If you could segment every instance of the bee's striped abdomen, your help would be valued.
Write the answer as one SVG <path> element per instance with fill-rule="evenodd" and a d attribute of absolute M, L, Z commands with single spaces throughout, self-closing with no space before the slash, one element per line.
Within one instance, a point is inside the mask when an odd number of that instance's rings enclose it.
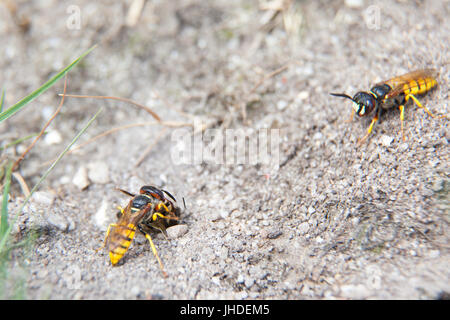
<path fill-rule="evenodd" d="M 433 78 L 429 77 L 428 78 L 424 78 L 415 80 L 412 80 L 405 84 L 404 85 L 403 89 L 405 95 L 412 94 L 414 95 L 419 94 L 423 94 L 427 92 L 437 85 L 437 81 Z"/>
<path fill-rule="evenodd" d="M 131 223 L 127 225 L 120 225 L 116 226 L 113 232 L 110 236 L 111 236 L 108 247 L 110 259 L 112 264 L 113 265 L 117 264 L 127 251 L 135 235 L 136 230 L 136 226 Z"/>

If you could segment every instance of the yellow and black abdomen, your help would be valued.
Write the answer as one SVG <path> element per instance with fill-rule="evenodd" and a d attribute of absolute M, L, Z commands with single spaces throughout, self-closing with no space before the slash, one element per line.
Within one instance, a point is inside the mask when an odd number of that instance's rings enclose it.
<path fill-rule="evenodd" d="M 423 94 L 427 92 L 437 85 L 437 80 L 431 77 L 427 77 L 427 78 L 418 79 L 416 80 L 412 80 L 407 83 L 403 85 L 403 91 L 405 95 L 412 94 L 414 95 L 419 94 Z"/>
<path fill-rule="evenodd" d="M 112 231 L 108 240 L 108 249 L 110 258 L 112 265 L 117 264 L 128 250 L 135 235 L 136 230 L 136 226 L 130 223 L 126 225 L 117 225 L 113 226 L 113 231 Z"/>
<path fill-rule="evenodd" d="M 386 96 L 387 99 L 395 97 L 402 94 L 406 96 L 411 95 L 420 95 L 426 93 L 436 86 L 437 86 L 436 73 L 435 69 L 425 69 L 412 72 L 402 76 L 396 77 L 385 82 L 385 84 L 389 85 L 392 89 Z"/>

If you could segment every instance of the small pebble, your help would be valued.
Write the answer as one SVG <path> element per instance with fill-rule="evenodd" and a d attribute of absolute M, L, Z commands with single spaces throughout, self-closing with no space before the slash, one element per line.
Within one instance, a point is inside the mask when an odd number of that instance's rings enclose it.
<path fill-rule="evenodd" d="M 139 286 L 133 286 L 130 291 L 131 295 L 134 296 L 138 296 L 140 294 L 141 290 Z"/>
<path fill-rule="evenodd" d="M 398 149 L 399 152 L 403 152 L 407 151 L 409 147 L 408 143 L 405 142 L 401 144 Z"/>
<path fill-rule="evenodd" d="M 96 225 L 102 230 L 106 230 L 106 225 L 108 218 L 107 211 L 108 213 L 108 203 L 105 198 L 103 200 L 101 205 L 95 214 L 93 218 Z"/>
<path fill-rule="evenodd" d="M 435 192 L 439 192 L 443 190 L 445 185 L 445 179 L 438 177 L 433 182 L 431 186 L 431 190 L 433 190 Z"/>
<path fill-rule="evenodd" d="M 107 163 L 99 161 L 100 162 L 94 162 L 89 164 L 88 167 L 88 176 L 91 181 L 95 183 L 101 184 L 105 184 L 109 182 L 110 181 L 109 170 Z"/>
<path fill-rule="evenodd" d="M 227 210 L 221 210 L 219 214 L 221 215 L 219 216 L 223 219 L 226 219 L 230 214 L 231 213 Z"/>
<path fill-rule="evenodd" d="M 47 222 L 51 225 L 62 231 L 68 231 L 69 227 L 69 222 L 63 216 L 56 214 L 50 214 L 47 219 Z"/>
<path fill-rule="evenodd" d="M 221 216 L 218 212 L 214 211 L 209 215 L 210 220 L 214 222 L 219 220 L 223 218 Z"/>
<path fill-rule="evenodd" d="M 188 228 L 186 224 L 181 224 L 170 227 L 166 230 L 168 235 L 169 239 L 174 239 L 179 238 L 186 234 L 188 230 Z"/>
<path fill-rule="evenodd" d="M 49 206 L 51 206 L 53 203 L 55 199 L 55 195 L 53 193 L 42 191 L 38 191 L 34 193 L 33 192 L 32 199 L 33 201 L 42 205 Z"/>
<path fill-rule="evenodd" d="M 386 147 L 389 147 L 393 141 L 394 139 L 393 137 L 386 135 L 382 135 L 381 140 L 381 144 Z"/>
<path fill-rule="evenodd" d="M 82 190 L 86 189 L 89 185 L 90 183 L 88 177 L 88 173 L 86 167 L 83 166 L 78 169 L 78 170 L 75 174 L 72 180 L 72 182 L 76 187 L 77 185 L 78 189 Z"/>
<path fill-rule="evenodd" d="M 44 142 L 49 145 L 52 145 L 61 143 L 63 139 L 62 138 L 61 134 L 56 130 L 52 130 L 47 133 L 44 138 Z"/>
<path fill-rule="evenodd" d="M 363 299 L 369 296 L 369 290 L 364 286 L 360 284 L 356 285 L 348 284 L 350 285 L 345 285 L 341 286 L 341 295 L 344 297 L 352 299 Z"/>
<path fill-rule="evenodd" d="M 309 224 L 306 222 L 304 222 L 300 224 L 297 228 L 300 234 L 301 235 L 302 235 L 306 234 L 309 230 Z"/>
<path fill-rule="evenodd" d="M 55 111 L 53 106 L 44 106 L 46 107 L 42 108 L 41 114 L 44 120 L 47 121 L 50 119 Z"/>
<path fill-rule="evenodd" d="M 300 100 L 304 100 L 308 98 L 309 96 L 309 92 L 307 91 L 301 91 L 297 96 L 298 99 Z"/>
<path fill-rule="evenodd" d="M 363 0 L 345 0 L 345 5 L 350 8 L 360 8 L 362 7 L 364 3 Z"/>
<path fill-rule="evenodd" d="M 281 230 L 277 230 L 270 232 L 267 236 L 268 239 L 275 239 L 279 237 L 283 234 Z"/>
<path fill-rule="evenodd" d="M 288 105 L 289 104 L 285 101 L 283 100 L 279 100 L 281 101 L 278 101 L 277 106 L 278 110 L 280 110 L 280 111 L 285 109 Z"/>
<path fill-rule="evenodd" d="M 248 288 L 250 288 L 255 282 L 255 280 L 251 278 L 249 278 L 247 277 L 244 281 L 244 285 Z"/>
<path fill-rule="evenodd" d="M 431 258 L 438 258 L 440 255 L 440 251 L 438 250 L 430 250 L 428 253 L 428 257 Z"/>

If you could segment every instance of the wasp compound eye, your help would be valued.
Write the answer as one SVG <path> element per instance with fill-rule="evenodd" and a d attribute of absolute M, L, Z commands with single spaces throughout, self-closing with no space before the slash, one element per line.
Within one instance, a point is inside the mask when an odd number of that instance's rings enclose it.
<path fill-rule="evenodd" d="M 140 192 L 141 194 L 145 194 L 153 196 L 159 200 L 164 199 L 164 195 L 162 192 L 162 191 L 155 187 L 151 186 L 143 186 L 142 188 L 141 186 Z"/>
<path fill-rule="evenodd" d="M 372 112 L 376 105 L 376 101 L 373 95 L 365 92 L 358 92 L 353 98 L 354 104 L 354 108 L 356 112 L 359 116 L 364 116 Z"/>

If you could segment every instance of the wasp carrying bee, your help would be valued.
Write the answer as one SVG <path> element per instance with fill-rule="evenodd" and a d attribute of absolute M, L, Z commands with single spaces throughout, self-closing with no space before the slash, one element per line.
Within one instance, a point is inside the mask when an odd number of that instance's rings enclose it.
<path fill-rule="evenodd" d="M 351 120 L 355 112 L 361 117 L 366 116 L 375 110 L 371 123 L 366 134 L 357 144 L 361 144 L 370 134 L 375 124 L 379 119 L 382 110 L 398 106 L 400 114 L 402 138 L 405 140 L 404 132 L 404 105 L 411 99 L 415 102 L 417 106 L 424 109 L 432 118 L 438 117 L 432 113 L 424 106 L 419 102 L 415 95 L 424 94 L 438 85 L 436 79 L 437 73 L 435 69 L 421 69 L 388 80 L 377 84 L 372 87 L 369 92 L 358 92 L 352 97 L 344 93 L 331 93 L 331 95 L 346 98 L 353 101 L 353 108 Z M 442 118 L 446 116 L 441 116 L 437 118 Z"/>
<path fill-rule="evenodd" d="M 140 190 L 140 194 L 136 195 L 124 190 L 118 189 L 122 192 L 132 197 L 128 204 L 125 208 L 119 208 L 118 216 L 119 220 L 117 223 L 109 225 L 102 248 L 107 247 L 112 265 L 116 265 L 122 258 L 128 250 L 135 235 L 136 229 L 140 231 L 146 238 L 149 242 L 154 255 L 157 259 L 164 276 L 167 276 L 151 237 L 149 233 L 153 229 L 160 230 L 167 240 L 166 228 L 175 224 L 179 221 L 180 208 L 175 205 L 176 200 L 170 193 L 152 186 L 143 186 Z"/>

